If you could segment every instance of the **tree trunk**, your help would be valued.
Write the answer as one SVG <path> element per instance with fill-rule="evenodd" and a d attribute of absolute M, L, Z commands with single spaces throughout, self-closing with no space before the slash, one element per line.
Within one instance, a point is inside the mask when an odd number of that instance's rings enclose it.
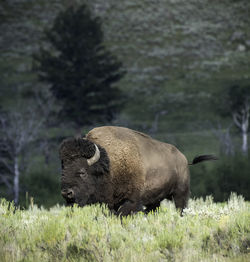
<path fill-rule="evenodd" d="M 234 112 L 233 114 L 233 118 L 234 122 L 239 129 L 241 130 L 242 136 L 242 153 L 246 155 L 248 154 L 248 139 L 247 134 L 249 126 L 249 108 L 247 104 L 246 107 L 242 110 L 239 112 Z"/>
<path fill-rule="evenodd" d="M 248 139 L 247 132 L 242 132 L 242 151 L 246 156 L 248 153 Z"/>
<path fill-rule="evenodd" d="M 158 127 L 159 117 L 166 114 L 168 112 L 165 110 L 163 110 L 159 112 L 156 112 L 153 123 L 152 122 L 152 127 L 150 128 L 149 133 L 152 135 L 156 134 L 158 131 Z"/>
<path fill-rule="evenodd" d="M 19 179 L 20 175 L 19 168 L 18 158 L 19 157 L 15 156 L 14 161 L 14 201 L 15 205 L 17 205 L 19 201 Z"/>
<path fill-rule="evenodd" d="M 243 154 L 247 155 L 248 153 L 248 133 L 247 135 L 249 124 L 249 110 L 245 110 L 244 112 L 244 116 L 242 122 L 242 129 L 241 127 L 242 133 L 242 150 Z"/>

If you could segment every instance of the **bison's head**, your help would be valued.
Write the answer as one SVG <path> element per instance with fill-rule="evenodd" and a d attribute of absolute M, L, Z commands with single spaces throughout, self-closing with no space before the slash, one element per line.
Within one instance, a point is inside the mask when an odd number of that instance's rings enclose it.
<path fill-rule="evenodd" d="M 61 192 L 67 203 L 70 204 L 76 203 L 80 206 L 85 206 L 83 205 L 99 202 L 100 194 L 103 190 L 99 187 L 104 184 L 104 176 L 108 174 L 109 168 L 109 163 L 107 155 L 105 150 L 99 146 L 90 141 L 86 139 L 77 138 L 71 139 L 73 138 L 64 140 L 60 147 L 59 153 L 62 165 Z"/>

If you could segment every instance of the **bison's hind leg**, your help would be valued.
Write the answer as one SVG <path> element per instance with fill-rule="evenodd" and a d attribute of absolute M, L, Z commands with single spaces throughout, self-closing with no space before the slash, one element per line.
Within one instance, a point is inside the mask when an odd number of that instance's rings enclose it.
<path fill-rule="evenodd" d="M 143 211 L 147 214 L 152 211 L 155 212 L 157 209 L 158 208 L 160 207 L 160 202 L 162 201 L 159 201 L 153 204 L 146 205 L 146 209 Z"/>
<path fill-rule="evenodd" d="M 190 193 L 189 189 L 186 189 L 184 192 L 182 191 L 177 192 L 173 194 L 173 198 L 176 208 L 180 210 L 182 215 L 183 209 L 185 209 L 187 206 Z"/>

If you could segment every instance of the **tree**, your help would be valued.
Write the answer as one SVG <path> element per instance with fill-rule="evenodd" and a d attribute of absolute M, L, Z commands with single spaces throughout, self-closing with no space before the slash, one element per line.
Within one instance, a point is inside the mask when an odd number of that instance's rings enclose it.
<path fill-rule="evenodd" d="M 248 152 L 248 131 L 249 127 L 250 107 L 250 84 L 248 85 L 244 85 L 242 86 L 238 85 L 234 85 L 230 88 L 229 93 L 230 102 L 230 106 L 234 123 L 239 129 L 241 133 L 242 137 L 242 152 L 245 154 L 249 153 Z"/>
<path fill-rule="evenodd" d="M 15 204 L 18 204 L 19 198 L 19 192 L 20 186 L 19 184 L 21 172 L 26 169 L 25 161 L 29 151 L 28 147 L 38 136 L 39 132 L 44 120 L 39 118 L 35 110 L 28 110 L 24 112 L 11 112 L 5 113 L 1 112 L 0 117 L 0 132 L 1 136 L 0 145 L 1 150 L 0 153 L 0 183 L 5 185 L 8 189 L 14 196 L 14 200 Z"/>
<path fill-rule="evenodd" d="M 112 120 L 115 114 L 122 105 L 123 95 L 119 89 L 113 85 L 125 74 L 121 70 L 121 64 L 110 52 L 106 50 L 103 44 L 103 34 L 99 18 L 93 17 L 88 9 L 84 4 L 77 8 L 70 6 L 67 10 L 62 12 L 57 16 L 51 29 L 46 31 L 45 37 L 51 48 L 41 48 L 39 53 L 34 56 L 35 68 L 38 72 L 40 79 L 51 84 L 51 90 L 56 99 L 63 105 L 60 114 L 68 120 L 73 121 L 78 125 L 90 124 Z"/>
<path fill-rule="evenodd" d="M 212 131 L 214 134 L 218 139 L 220 143 L 220 152 L 225 155 L 231 155 L 231 156 L 235 154 L 235 150 L 234 145 L 232 140 L 230 131 L 233 125 L 232 121 L 228 127 L 222 127 L 220 122 L 217 123 L 217 128 L 213 126 L 212 127 Z"/>
<path fill-rule="evenodd" d="M 250 106 L 250 85 L 244 81 L 239 81 L 229 87 L 228 84 L 224 87 L 218 92 L 212 96 L 211 95 L 212 101 L 212 105 L 217 114 L 221 117 L 228 120 L 232 123 L 233 122 L 235 126 L 239 129 L 242 137 L 242 142 L 241 149 L 244 155 L 248 153 L 248 132 L 249 128 Z"/>

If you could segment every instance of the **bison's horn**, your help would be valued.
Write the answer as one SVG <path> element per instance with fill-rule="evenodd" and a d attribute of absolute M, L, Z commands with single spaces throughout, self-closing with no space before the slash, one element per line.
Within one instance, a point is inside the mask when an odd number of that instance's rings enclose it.
<path fill-rule="evenodd" d="M 97 162 L 99 160 L 100 156 L 100 152 L 96 144 L 94 144 L 96 149 L 95 152 L 94 156 L 88 159 L 87 160 L 88 165 L 90 166 Z"/>

